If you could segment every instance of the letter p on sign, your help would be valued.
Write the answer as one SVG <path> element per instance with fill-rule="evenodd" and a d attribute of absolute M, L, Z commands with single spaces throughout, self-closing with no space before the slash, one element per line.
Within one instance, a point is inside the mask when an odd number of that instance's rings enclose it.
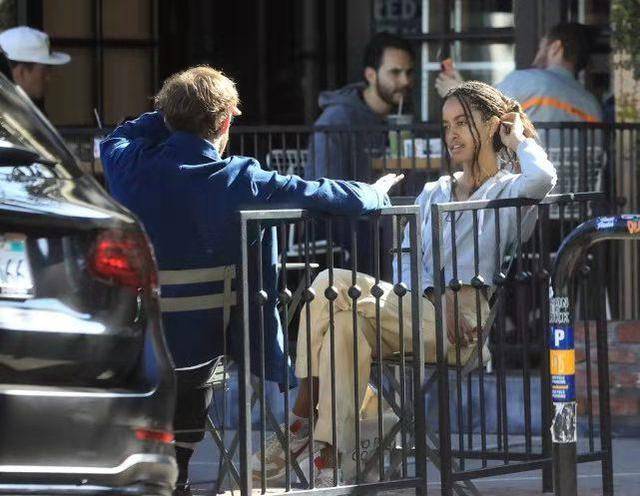
<path fill-rule="evenodd" d="M 556 328 L 555 330 L 554 328 L 554 340 L 555 348 L 559 348 L 561 343 L 564 339 L 566 335 L 564 329 L 560 328 Z"/>

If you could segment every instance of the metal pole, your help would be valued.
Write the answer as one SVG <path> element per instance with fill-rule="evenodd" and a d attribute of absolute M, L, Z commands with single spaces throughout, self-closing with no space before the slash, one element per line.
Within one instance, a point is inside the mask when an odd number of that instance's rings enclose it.
<path fill-rule="evenodd" d="M 550 310 L 549 325 L 550 329 L 549 344 L 550 353 L 549 357 L 551 380 L 551 393 L 553 404 L 553 411 L 551 428 L 553 461 L 553 474 L 555 494 L 559 496 L 577 496 L 577 447 L 575 380 L 575 352 L 573 330 L 571 323 L 568 292 L 569 288 L 567 284 L 561 288 L 550 288 Z"/>
<path fill-rule="evenodd" d="M 550 361 L 553 409 L 551 431 L 553 446 L 553 469 L 555 494 L 559 496 L 577 496 L 577 446 L 575 383 L 575 354 L 573 332 L 569 318 L 569 297 L 558 296 L 551 298 L 550 305 L 551 309 L 550 326 Z"/>
<path fill-rule="evenodd" d="M 304 115 L 305 123 L 310 123 L 314 121 L 317 113 L 317 96 L 319 92 L 319 84 L 320 74 L 318 61 L 320 42 L 317 22 L 319 9 L 317 0 L 302 0 L 301 5 L 302 27 L 301 43 L 303 83 L 302 85 L 304 97 Z"/>

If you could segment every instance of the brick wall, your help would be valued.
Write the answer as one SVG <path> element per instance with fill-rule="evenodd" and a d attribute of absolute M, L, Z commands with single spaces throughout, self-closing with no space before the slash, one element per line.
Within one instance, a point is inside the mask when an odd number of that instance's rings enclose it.
<path fill-rule="evenodd" d="M 640 436 L 640 321 L 625 321 L 623 322 L 609 322 L 607 327 L 609 354 L 610 401 L 613 433 L 619 436 Z M 596 332 L 595 322 L 578 323 L 575 328 L 576 360 L 576 382 L 580 420 L 583 425 L 588 420 L 588 396 L 586 391 L 587 377 L 587 337 L 590 341 L 590 355 L 592 386 L 592 412 L 596 429 L 598 424 L 599 406 L 597 387 L 598 383 Z"/>

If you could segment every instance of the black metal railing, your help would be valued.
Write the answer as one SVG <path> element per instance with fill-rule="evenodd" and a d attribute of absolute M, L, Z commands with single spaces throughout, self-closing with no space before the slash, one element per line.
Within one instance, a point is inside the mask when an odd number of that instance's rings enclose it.
<path fill-rule="evenodd" d="M 550 430 L 552 414 L 549 350 L 549 276 L 553 255 L 549 212 L 554 205 L 561 213 L 572 207 L 584 213 L 593 211 L 606 199 L 602 193 L 579 193 L 574 195 L 551 195 L 539 203 L 522 199 L 458 202 L 433 205 L 431 211 L 434 267 L 442 267 L 441 249 L 445 248 L 445 232 L 450 240 L 456 240 L 456 226 L 462 215 L 470 216 L 473 227 L 473 273 L 465 280 L 460 280 L 455 243 L 451 242 L 451 264 L 444 265 L 444 273 L 436 271 L 434 296 L 438 363 L 430 381 L 438 383 L 438 437 L 432 442 L 440 460 L 442 494 L 466 494 L 460 484 L 469 485 L 475 479 L 537 469 L 542 470 L 542 488 L 546 491 L 552 490 L 552 442 Z M 460 346 L 455 346 L 455 359 L 447 358 L 443 294 L 453 292 L 456 310 L 455 336 L 458 343 L 461 336 L 459 292 L 466 283 L 475 290 L 474 312 L 476 321 L 483 331 L 475 344 L 476 367 L 469 368 L 460 359 Z M 598 356 L 602 354 L 601 345 L 606 342 L 606 331 L 603 293 L 606 264 L 592 264 L 586 252 L 577 263 L 585 267 L 578 288 L 582 305 L 573 317 L 597 321 Z M 587 404 L 582 417 L 587 441 L 581 443 L 577 462 L 601 461 L 604 467 L 611 467 L 610 429 L 599 430 L 600 445 L 595 442 L 598 436 L 593 420 L 592 397 L 605 398 L 606 381 L 594 384 L 588 375 L 586 383 L 577 385 L 587 391 Z M 479 227 L 491 224 L 495 230 L 495 251 L 480 253 Z M 516 220 L 510 246 L 504 236 L 505 214 L 510 211 Z M 495 257 L 490 281 L 483 279 L 480 261 L 488 256 Z M 507 346 L 508 322 L 520 339 L 520 346 L 515 350 Z M 521 353 L 520 371 L 511 370 L 507 358 L 515 352 Z M 595 366 L 591 361 L 596 356 L 587 337 L 585 347 L 588 367 Z M 611 487 L 611 471 L 603 469 L 603 488 Z M 489 303 L 488 318 L 482 315 L 480 302 L 484 299 Z M 601 251 L 589 254 L 599 262 L 605 260 L 606 254 Z M 606 374 L 606 360 L 600 359 L 597 365 L 602 374 Z M 530 229 L 532 211 L 538 218 L 535 229 Z M 489 343 L 490 367 L 487 366 L 485 343 Z M 531 361 L 531 349 L 537 349 L 537 360 Z M 589 288 L 600 288 L 590 300 Z M 608 404 L 599 411 L 607 412 Z"/>
<path fill-rule="evenodd" d="M 355 447 L 351 453 L 355 468 L 350 480 L 339 479 L 335 468 L 327 491 L 341 495 L 355 490 L 426 489 L 426 460 L 430 460 L 441 472 L 442 494 L 477 492 L 473 479 L 538 469 L 542 471 L 541 485 L 546 492 L 552 489 L 552 440 L 550 432 L 552 417 L 549 333 L 549 274 L 556 249 L 549 235 L 550 209 L 556 206 L 561 214 L 573 206 L 585 216 L 606 201 L 603 193 L 581 193 L 573 195 L 553 195 L 538 203 L 523 199 L 459 202 L 432 206 L 434 267 L 438 267 L 444 232 L 449 229 L 453 241 L 461 214 L 471 216 L 474 228 L 474 276 L 467 280 L 458 280 L 455 243 L 451 251 L 451 267 L 436 273 L 434 339 L 428 343 L 429 324 L 420 313 L 420 294 L 408 291 L 402 280 L 394 280 L 393 293 L 401 300 L 410 298 L 412 346 L 385 351 L 381 330 L 382 266 L 380 224 L 390 221 L 399 276 L 403 256 L 411 259 L 411 287 L 420 287 L 420 273 L 416 247 L 421 247 L 416 206 L 394 206 L 359 221 L 372 225 L 374 266 L 370 287 L 363 287 L 357 271 L 357 249 L 346 261 L 334 255 L 333 223 L 346 223 L 353 237 L 351 247 L 358 246 L 356 220 L 313 216 L 302 210 L 260 210 L 240 212 L 243 245 L 242 306 L 245 362 L 240 364 L 239 484 L 245 495 L 256 484 L 263 493 L 279 488 L 296 492 L 324 492 L 327 487 L 314 487 L 313 432 L 305 464 L 290 453 L 288 431 L 291 425 L 292 400 L 288 378 L 282 395 L 283 419 L 275 418 L 265 393 L 264 340 L 250 341 L 250 330 L 258 325 L 263 336 L 264 307 L 270 297 L 258 260 L 262 260 L 261 243 L 255 242 L 266 229 L 277 229 L 281 255 L 277 297 L 281 303 L 286 356 L 293 356 L 294 325 L 289 313 L 296 313 L 295 295 L 300 296 L 306 318 L 298 327 L 311 343 L 311 306 L 323 301 L 329 308 L 326 324 L 331 350 L 323 357 L 330 370 L 332 458 L 339 461 L 346 443 L 338 434 L 336 405 L 349 399 L 336 396 L 336 383 L 346 378 L 336 376 L 336 337 L 339 326 L 355 344 L 363 325 L 357 316 L 358 301 L 372 294 L 376 300 L 371 348 L 375 350 L 370 383 L 377 391 L 374 450 L 362 447 L 357 374 L 354 366 L 353 391 Z M 581 268 L 576 300 L 582 302 L 573 315 L 576 320 L 597 321 L 595 344 L 587 331 L 584 345 L 587 367 L 597 367 L 601 379 L 607 375 L 604 285 L 596 283 L 604 278 L 606 251 L 584 253 L 577 263 Z M 606 379 L 595 384 L 588 369 L 585 382 L 576 385 L 585 392 L 586 401 L 578 419 L 584 436 L 575 462 L 603 462 L 603 488 L 611 487 L 610 431 L 606 418 L 595 424 L 593 400 L 601 402 L 597 411 L 607 413 Z M 445 288 L 458 292 L 465 283 L 476 289 L 472 306 L 483 331 L 465 360 L 458 346 L 447 360 L 441 301 Z M 273 430 L 287 455 L 285 477 L 276 483 L 267 478 L 267 433 Z M 506 342 L 508 320 L 515 322 L 515 334 L 521 337 L 522 369 L 516 374 L 507 368 L 506 356 L 514 354 Z M 479 227 L 495 222 L 496 252 L 480 252 Z M 501 260 L 500 243 L 506 243 L 500 211 L 513 210 L 516 221 L 510 244 Z M 488 283 L 479 278 L 480 258 L 494 256 L 495 274 Z M 325 224 L 326 244 L 313 251 L 312 224 Z M 303 247 L 290 251 L 291 224 L 303 233 Z M 253 377 L 248 369 L 251 350 L 256 350 L 262 358 L 260 369 Z M 338 318 L 340 293 L 351 302 L 346 321 Z M 430 398 L 437 397 L 438 416 L 424 409 Z M 405 224 L 409 224 L 409 249 L 400 247 Z M 353 363 L 359 363 L 361 351 L 356 344 L 349 352 Z M 387 425 L 384 410 L 395 412 L 398 421 Z M 311 349 L 305 347 L 307 370 L 313 370 Z M 258 405 L 257 433 L 252 425 L 252 409 Z M 598 288 L 594 306 L 589 301 L 588 288 Z M 348 268 L 342 289 L 340 269 L 341 264 Z M 528 209 L 536 213 L 537 221 L 532 229 Z M 325 262 L 324 279 L 313 277 Z M 489 344 L 491 367 L 487 367 L 485 343 Z M 531 349 L 538 350 L 538 360 L 530 360 Z M 317 393 L 310 382 L 308 396 L 314 398 Z M 259 435 L 258 447 L 252 448 L 251 439 Z M 483 317 L 481 298 L 489 304 Z M 295 279 L 293 285 L 289 275 L 300 267 Z M 456 326 L 455 336 L 459 341 L 462 329 Z M 513 425 L 516 418 L 521 416 L 521 425 Z M 514 305 L 507 297 L 514 292 Z M 435 353 L 438 361 L 428 360 Z"/>
<path fill-rule="evenodd" d="M 384 207 L 379 213 L 357 219 L 315 216 L 304 210 L 279 210 L 265 209 L 239 212 L 242 252 L 241 300 L 244 361 L 239 364 L 240 418 L 239 422 L 240 490 L 249 495 L 254 484 L 264 493 L 277 488 L 298 492 L 327 490 L 332 494 L 351 494 L 356 486 L 361 490 L 383 490 L 414 488 L 421 494 L 426 493 L 425 406 L 422 388 L 424 347 L 421 329 L 421 295 L 407 288 L 420 288 L 420 264 L 416 252 L 405 255 L 410 267 L 410 281 L 399 280 L 393 285 L 382 281 L 380 249 L 382 224 L 392 225 L 400 233 L 406 224 L 411 246 L 420 246 L 419 210 L 416 205 Z M 310 380 L 305 394 L 319 407 L 309 409 L 309 425 L 329 424 L 330 436 L 323 439 L 330 448 L 330 457 L 335 461 L 330 479 L 318 487 L 314 430 L 310 428 L 308 443 L 300 453 L 291 453 L 292 438 L 288 436 L 292 423 L 291 379 L 286 373 L 282 397 L 283 419 L 276 419 L 265 395 L 265 308 L 275 297 L 282 308 L 284 355 L 295 359 L 297 372 L 301 366 L 310 378 L 318 371 L 319 385 Z M 410 351 L 417 359 L 410 368 L 415 379 L 411 388 L 405 387 L 399 402 L 399 415 L 395 416 L 383 405 L 382 378 L 372 381 L 367 364 L 393 351 Z M 270 294 L 263 265 L 255 262 L 262 260 L 261 235 L 274 228 L 278 234 L 280 267 L 277 294 Z M 370 250 L 374 269 L 369 277 L 358 272 L 359 222 L 371 227 Z M 268 442 L 280 444 L 284 458 L 283 474 L 277 482 L 269 477 Z M 351 235 L 348 260 L 338 257 L 333 235 L 339 224 L 345 224 Z M 361 410 L 363 391 L 376 391 L 371 418 Z M 290 312 L 296 312 L 295 296 L 300 295 L 297 354 L 290 344 L 296 334 Z M 405 451 L 405 462 L 401 472 L 392 471 L 388 461 L 395 451 Z M 390 332 L 388 319 L 393 319 L 399 342 L 399 350 L 383 340 L 383 333 Z M 302 246 L 298 250 L 290 251 L 291 226 L 303 234 Z M 252 406 L 259 408 L 258 445 L 253 446 Z M 313 223 L 326 234 L 325 244 L 320 247 L 310 237 Z M 346 404 L 352 405 L 353 425 L 339 425 Z M 253 350 L 261 357 L 259 370 L 252 375 L 248 358 Z M 352 378 L 336 375 L 349 360 L 352 364 Z M 406 452 L 415 453 L 415 462 L 410 468 L 406 462 Z M 400 236 L 393 244 L 402 258 Z M 391 301 L 397 302 L 397 315 L 388 308 Z M 251 340 L 252 330 L 259 329 L 257 342 Z M 289 276 L 295 269 L 297 282 L 292 285 Z M 322 345 L 321 352 L 314 349 L 319 338 Z M 399 448 L 395 442 L 398 436 L 405 442 Z M 324 264 L 325 270 L 319 273 L 319 261 Z M 338 465 L 344 478 L 339 478 Z"/>

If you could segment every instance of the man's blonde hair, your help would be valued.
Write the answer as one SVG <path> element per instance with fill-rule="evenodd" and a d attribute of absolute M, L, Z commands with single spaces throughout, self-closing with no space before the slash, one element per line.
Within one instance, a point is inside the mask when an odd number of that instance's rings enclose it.
<path fill-rule="evenodd" d="M 154 99 L 156 109 L 162 112 L 169 126 L 174 130 L 187 132 L 209 139 L 220 135 L 222 126 L 226 118 L 232 115 L 239 103 L 239 97 L 234 82 L 221 72 L 207 65 L 196 66 L 175 74 L 165 80 L 162 87 Z"/>

